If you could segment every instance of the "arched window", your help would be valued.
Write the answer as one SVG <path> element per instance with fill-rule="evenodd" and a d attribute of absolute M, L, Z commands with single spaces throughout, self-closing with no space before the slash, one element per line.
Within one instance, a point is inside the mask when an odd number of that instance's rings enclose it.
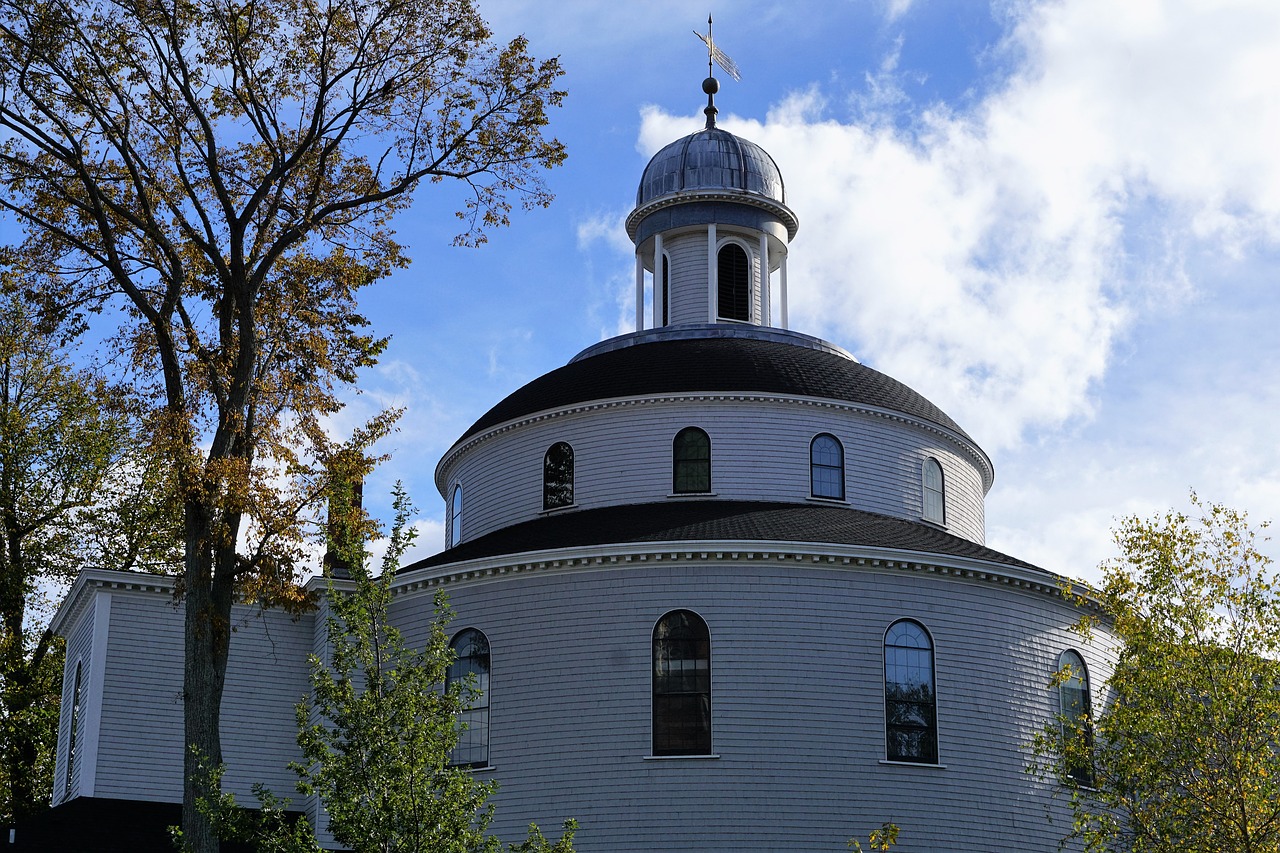
<path fill-rule="evenodd" d="M 568 443 L 558 442 L 549 448 L 544 457 L 544 510 L 574 505 L 574 451 Z"/>
<path fill-rule="evenodd" d="M 673 493 L 706 493 L 711 491 L 711 444 L 707 433 L 697 427 L 688 427 L 681 430 L 676 436 L 673 443 Z"/>
<path fill-rule="evenodd" d="M 670 313 L 669 306 L 670 289 L 669 284 L 669 260 L 665 253 L 662 256 L 661 290 L 662 310 L 661 325 L 668 325 Z"/>
<path fill-rule="evenodd" d="M 456 634 L 449 646 L 456 655 L 446 674 L 446 689 L 457 683 L 463 683 L 464 696 L 470 689 L 475 691 L 458 720 L 464 725 L 450 759 L 452 766 L 486 767 L 489 759 L 489 728 L 490 648 L 486 636 L 477 629 L 469 628 Z"/>
<path fill-rule="evenodd" d="M 1093 743 L 1091 719 L 1091 701 L 1087 668 L 1081 656 L 1073 650 L 1067 650 L 1060 655 L 1057 679 L 1060 719 L 1068 775 L 1078 784 L 1089 785 L 1093 782 L 1092 764 L 1089 758 Z"/>
<path fill-rule="evenodd" d="M 811 441 L 811 494 L 815 497 L 835 498 L 843 500 L 845 496 L 844 485 L 844 464 L 842 444 L 831 434 L 820 434 Z"/>
<path fill-rule="evenodd" d="M 74 678 L 73 688 L 70 706 L 68 744 L 66 756 L 66 771 L 63 796 L 64 800 L 69 797 L 73 779 L 77 757 L 77 731 L 81 713 L 82 663 L 77 661 Z"/>
<path fill-rule="evenodd" d="M 709 630 L 704 620 L 690 610 L 676 610 L 664 615 L 654 627 L 652 643 L 653 667 L 653 755 L 711 755 L 711 667 Z"/>
<path fill-rule="evenodd" d="M 924 460 L 922 477 L 923 485 L 923 516 L 925 520 L 939 524 L 945 524 L 945 493 L 943 475 L 941 467 L 937 460 L 931 457 Z"/>
<path fill-rule="evenodd" d="M 453 491 L 450 510 L 449 547 L 457 545 L 461 541 L 463 496 L 461 484 L 456 484 Z"/>
<path fill-rule="evenodd" d="M 750 321 L 750 288 L 751 266 L 749 256 L 741 246 L 735 243 L 728 243 L 718 251 L 717 283 L 718 315 L 721 319 L 744 321 Z"/>
<path fill-rule="evenodd" d="M 920 624 L 910 620 L 902 620 L 892 624 L 886 633 L 884 642 L 885 680 L 886 754 L 887 760 L 934 764 L 938 763 L 938 750 L 934 680 L 933 647 L 927 631 Z"/>

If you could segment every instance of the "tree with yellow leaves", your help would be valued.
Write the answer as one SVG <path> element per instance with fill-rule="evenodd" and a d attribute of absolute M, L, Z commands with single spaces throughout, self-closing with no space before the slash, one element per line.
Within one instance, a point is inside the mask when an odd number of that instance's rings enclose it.
<path fill-rule="evenodd" d="M 113 344 L 155 406 L 150 421 L 170 467 L 181 512 L 185 619 L 184 726 L 190 753 L 221 764 L 219 716 L 231 630 L 230 607 L 238 594 L 289 598 L 306 510 L 323 489 L 323 474 L 304 450 L 319 418 L 338 408 L 337 394 L 384 347 L 356 308 L 358 291 L 406 262 L 387 224 L 420 183 L 453 179 L 469 191 L 459 243 L 480 243 L 489 229 L 506 224 L 513 202 L 543 206 L 551 200 L 541 175 L 564 160 L 562 144 L 543 135 L 548 109 L 561 103 L 558 62 L 532 59 L 523 38 L 499 45 L 469 0 L 0 0 L 0 208 L 26 227 L 25 250 L 42 272 L 26 293 L 46 309 L 90 322 L 120 320 Z M 218 849 L 211 827 L 194 806 L 204 791 L 189 756 L 183 814 L 186 844 L 200 853 Z M 318 488 L 280 489 L 282 475 L 298 475 Z"/>

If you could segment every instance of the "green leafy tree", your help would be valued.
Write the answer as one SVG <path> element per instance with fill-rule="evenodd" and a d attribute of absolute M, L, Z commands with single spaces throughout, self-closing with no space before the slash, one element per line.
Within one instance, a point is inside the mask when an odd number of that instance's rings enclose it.
<path fill-rule="evenodd" d="M 899 833 L 899 826 L 890 822 L 886 822 L 879 828 L 872 831 L 868 837 L 868 849 L 874 853 L 888 853 L 896 843 Z M 849 848 L 857 853 L 863 853 L 863 847 L 857 839 L 850 839 L 847 844 Z"/>
<path fill-rule="evenodd" d="M 1047 728 L 1034 744 L 1042 765 L 1070 794 L 1074 833 L 1089 851 L 1168 853 L 1196 850 L 1260 853 L 1280 851 L 1280 608 L 1280 595 L 1269 559 L 1257 549 L 1260 532 L 1243 513 L 1201 501 L 1192 494 L 1198 520 L 1174 511 L 1154 520 L 1125 519 L 1114 534 L 1121 555 L 1104 565 L 1102 586 L 1089 596 L 1087 615 L 1078 627 L 1088 636 L 1100 620 L 1120 643 L 1115 669 L 1107 684 L 1107 701 L 1094 720 L 1064 717 Z"/>
<path fill-rule="evenodd" d="M 468 768 L 450 766 L 450 755 L 459 738 L 459 716 L 475 697 L 475 687 L 456 683 L 445 689 L 447 671 L 454 657 L 445 629 L 450 615 L 442 595 L 436 598 L 436 613 L 422 648 L 410 648 L 387 619 L 398 562 L 414 536 L 408 525 L 410 505 L 398 485 L 394 501 L 396 516 L 379 577 L 371 577 L 361 554 L 347 551 L 342 560 L 352 576 L 349 582 L 331 580 L 325 603 L 329 659 L 311 658 L 311 695 L 298 707 L 299 739 L 304 760 L 296 765 L 301 793 L 318 795 L 328 816 L 330 833 L 344 846 L 358 853 L 487 853 L 501 849 L 499 840 L 487 832 L 494 809 L 488 801 L 497 783 L 478 780 Z M 567 821 L 563 837 L 553 844 L 533 825 L 525 842 L 511 849 L 527 853 L 572 853 L 573 823 Z"/>
<path fill-rule="evenodd" d="M 155 408 L 149 420 L 172 477 L 181 520 L 185 620 L 184 729 L 188 751 L 183 810 L 186 843 L 199 853 L 215 853 L 217 841 L 195 802 L 216 792 L 203 789 L 194 755 L 221 765 L 219 722 L 234 599 L 238 591 L 283 604 L 298 604 L 294 577 L 317 473 L 299 452 L 316 419 L 338 408 L 337 392 L 384 348 L 356 308 L 358 290 L 406 262 L 388 224 L 422 181 L 454 180 L 466 192 L 459 243 L 480 243 L 489 229 L 506 224 L 513 202 L 543 206 L 551 201 L 541 174 L 565 158 L 560 142 L 544 137 L 548 109 L 561 103 L 558 62 L 533 60 L 522 37 L 499 45 L 469 0 L 0 0 L 0 208 L 25 226 L 28 251 L 44 275 L 27 290 L 28 298 L 83 322 L 121 322 L 114 343 Z M 303 486 L 282 489 L 280 472 L 302 475 Z"/>

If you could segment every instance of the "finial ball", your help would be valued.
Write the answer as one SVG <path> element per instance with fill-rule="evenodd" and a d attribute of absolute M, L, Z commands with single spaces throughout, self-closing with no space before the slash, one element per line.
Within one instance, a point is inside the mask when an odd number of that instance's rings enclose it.
<path fill-rule="evenodd" d="M 719 83 L 717 79 L 710 76 L 703 81 L 702 88 L 704 92 L 709 95 L 715 95 L 719 90 Z"/>

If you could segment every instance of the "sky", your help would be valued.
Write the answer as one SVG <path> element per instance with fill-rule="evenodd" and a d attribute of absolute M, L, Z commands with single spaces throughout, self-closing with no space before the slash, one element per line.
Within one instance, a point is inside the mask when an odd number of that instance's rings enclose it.
<path fill-rule="evenodd" d="M 420 508 L 418 557 L 440 549 L 444 503 L 433 482 L 436 461 L 469 425 L 501 398 L 597 341 L 632 329 L 634 258 L 623 227 L 644 165 L 660 146 L 701 128 L 706 50 L 694 34 L 715 13 L 715 41 L 743 70 L 740 83 L 721 75 L 719 126 L 764 146 L 779 165 L 800 230 L 789 251 L 790 327 L 831 340 L 926 396 L 959 422 L 993 460 L 997 476 L 987 502 L 987 545 L 1059 573 L 1089 579 L 1113 552 L 1110 531 L 1119 517 L 1188 508 L 1189 491 L 1248 511 L 1256 521 L 1280 517 L 1280 287 L 1280 4 L 1272 0 L 1066 0 L 720 0 L 707 7 L 669 0 L 477 0 L 499 39 L 525 34 L 535 57 L 560 56 L 568 98 L 548 130 L 567 145 L 568 162 L 546 176 L 556 200 L 549 209 L 517 214 L 480 249 L 452 247 L 462 192 L 445 184 L 425 185 L 394 224 L 413 264 L 363 292 L 362 308 L 392 344 L 331 427 L 340 434 L 388 404 L 405 408 L 399 431 L 380 446 L 392 456 L 365 487 L 370 509 L 388 518 L 391 483 L 401 479 Z"/>

